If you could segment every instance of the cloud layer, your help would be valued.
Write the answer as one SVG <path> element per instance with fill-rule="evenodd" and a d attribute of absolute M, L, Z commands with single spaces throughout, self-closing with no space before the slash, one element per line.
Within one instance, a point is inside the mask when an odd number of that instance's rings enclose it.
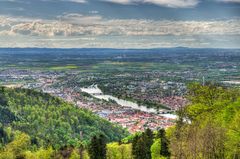
<path fill-rule="evenodd" d="M 125 4 L 123 5 L 130 4 L 144 4 L 146 3 L 158 5 L 172 8 L 187 8 L 196 6 L 199 2 L 198 0 L 103 0 L 105 1 L 114 3 Z"/>
<path fill-rule="evenodd" d="M 0 35 L 7 35 L 11 36 L 18 35 L 44 36 L 48 37 L 61 36 L 66 37 L 83 36 L 81 35 L 98 36 L 108 35 L 115 36 L 155 36 L 172 35 L 176 36 L 187 35 L 235 35 L 240 36 L 240 20 L 236 19 L 235 20 L 217 21 L 173 21 L 167 20 L 157 21 L 147 20 L 125 19 L 126 20 L 117 19 L 109 20 L 97 15 L 91 16 L 86 16 L 79 14 L 72 14 L 67 14 L 62 16 L 58 16 L 57 20 L 26 19 L 20 18 L 5 17 L 5 16 L 0 17 Z"/>
<path fill-rule="evenodd" d="M 223 2 L 227 2 L 240 3 L 240 0 L 219 0 L 217 1 Z"/>
<path fill-rule="evenodd" d="M 0 16 L 0 47 L 62 47 L 66 48 L 79 47 L 100 47 L 123 48 L 143 48 L 166 47 L 184 46 L 191 47 L 239 47 L 240 25 L 240 19 L 227 20 L 197 21 L 182 21 L 160 20 L 157 21 L 141 19 L 107 19 L 95 14 L 86 16 L 81 14 L 72 13 L 59 16 L 54 20 L 34 19 L 19 17 Z"/>
<path fill-rule="evenodd" d="M 171 8 L 192 8 L 198 5 L 201 1 L 199 0 L 101 0 L 104 1 L 110 2 L 112 3 L 116 3 L 124 5 L 128 5 L 145 4 L 152 4 L 156 5 L 163 6 Z M 216 0 L 214 1 L 223 2 L 229 2 L 240 3 L 240 0 Z"/>

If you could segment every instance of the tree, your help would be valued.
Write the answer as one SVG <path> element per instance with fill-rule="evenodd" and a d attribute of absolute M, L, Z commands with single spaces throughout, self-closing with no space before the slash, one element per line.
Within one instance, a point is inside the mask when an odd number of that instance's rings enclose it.
<path fill-rule="evenodd" d="M 143 135 L 144 141 L 143 141 L 145 144 L 145 153 L 146 151 L 145 159 L 151 159 L 151 147 L 153 143 L 153 134 L 152 130 L 148 128 L 149 129 L 146 129 L 144 134 Z"/>
<path fill-rule="evenodd" d="M 240 158 L 240 108 L 238 108 L 239 110 L 237 111 L 232 119 L 231 123 L 229 125 L 229 129 L 228 129 L 226 134 L 227 134 L 226 144 L 227 154 L 226 156 L 229 158 L 236 159 Z M 238 102 L 235 103 L 236 108 L 237 106 L 240 107 L 240 97 L 238 101 Z"/>
<path fill-rule="evenodd" d="M 238 158 L 239 156 L 240 127 L 238 126 L 240 122 L 237 116 L 240 112 L 240 91 L 233 88 L 227 88 L 217 85 L 208 84 L 204 86 L 198 84 L 194 84 L 189 87 L 189 91 L 188 98 L 191 103 L 183 109 L 179 109 L 178 114 L 180 115 L 175 127 L 170 138 L 170 144 L 171 154 L 173 158 L 177 158 L 181 159 L 190 158 L 196 159 L 197 158 L 216 158 L 220 159 L 231 158 Z"/>
<path fill-rule="evenodd" d="M 106 159 L 106 137 L 105 136 L 101 134 L 101 136 L 100 134 L 98 139 L 99 151 L 99 156 L 101 156 L 101 159 Z"/>
<path fill-rule="evenodd" d="M 54 153 L 54 149 L 53 151 L 52 147 L 50 147 L 46 149 L 45 149 L 41 147 L 42 148 L 40 148 L 36 151 L 35 152 L 27 151 L 25 153 L 25 158 L 28 159 L 52 159 L 54 156 L 53 157 Z"/>
<path fill-rule="evenodd" d="M 152 159 L 158 159 L 162 156 L 160 154 L 161 148 L 161 139 L 159 138 L 157 139 L 156 139 L 151 147 L 151 155 Z"/>
<path fill-rule="evenodd" d="M 115 142 L 107 144 L 107 159 L 132 159 L 132 144 L 122 144 Z"/>
<path fill-rule="evenodd" d="M 139 143 L 140 135 L 137 134 L 137 135 L 133 137 L 132 142 L 132 152 L 134 159 L 137 159 L 140 153 L 139 150 L 138 146 L 139 148 Z"/>
<path fill-rule="evenodd" d="M 0 122 L 0 148 L 7 143 L 9 139 L 8 138 L 7 132 L 5 131 L 3 125 L 2 127 Z"/>
<path fill-rule="evenodd" d="M 0 159 L 4 158 L 8 159 L 9 158 L 24 158 L 25 156 L 25 152 L 30 146 L 31 145 L 30 138 L 27 134 L 20 132 L 16 132 L 15 135 L 14 140 L 5 146 L 5 149 L 1 152 L 0 153 Z"/>
<path fill-rule="evenodd" d="M 158 132 L 158 136 L 161 140 L 160 141 L 161 148 L 160 151 L 160 155 L 166 157 L 170 157 L 169 146 L 169 141 L 166 136 L 166 133 L 164 129 L 160 129 Z"/>
<path fill-rule="evenodd" d="M 91 142 L 89 146 L 89 153 L 90 159 L 106 159 L 106 139 L 104 135 L 100 135 L 97 137 L 98 136 L 93 136 L 93 139 L 92 137 Z"/>
<path fill-rule="evenodd" d="M 150 129 L 146 129 L 145 132 L 140 135 L 136 135 L 133 140 L 132 144 L 132 148 L 133 156 L 135 159 L 151 159 L 151 147 L 153 143 L 153 134 L 151 130 Z"/>

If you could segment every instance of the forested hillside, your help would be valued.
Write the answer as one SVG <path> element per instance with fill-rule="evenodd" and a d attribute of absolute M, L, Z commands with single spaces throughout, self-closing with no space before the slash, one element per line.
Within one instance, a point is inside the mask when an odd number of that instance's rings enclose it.
<path fill-rule="evenodd" d="M 13 131 L 17 130 L 25 133 L 29 135 L 32 143 L 39 147 L 44 146 L 51 146 L 58 149 L 59 148 L 66 145 L 79 146 L 79 141 L 87 143 L 89 142 L 91 137 L 98 134 L 102 134 L 107 137 L 107 141 L 116 141 L 126 136 L 126 131 L 119 127 L 114 125 L 107 121 L 95 115 L 89 111 L 78 108 L 73 105 L 66 102 L 58 98 L 45 93 L 38 92 L 33 90 L 16 88 L 17 89 L 13 89 L 1 87 L 0 90 L 0 129 L 7 129 L 11 128 Z"/>
<path fill-rule="evenodd" d="M 227 88 L 214 84 L 199 85 L 194 83 L 188 86 L 188 96 L 189 104 L 178 111 L 178 117 L 175 126 L 155 131 L 148 129 L 143 132 L 139 132 L 126 137 L 126 133 L 122 129 L 115 126 L 85 110 L 82 110 L 49 95 L 25 89 L 11 89 L 1 88 L 1 108 L 1 114 L 0 119 L 2 124 L 0 130 L 0 159 L 14 159 L 18 158 L 35 159 L 69 159 L 77 159 L 167 159 L 171 158 L 176 159 L 240 159 L 240 93 L 239 88 Z M 82 140 L 79 135 L 80 130 L 84 132 Z M 112 140 L 118 140 L 118 142 L 109 142 Z"/>

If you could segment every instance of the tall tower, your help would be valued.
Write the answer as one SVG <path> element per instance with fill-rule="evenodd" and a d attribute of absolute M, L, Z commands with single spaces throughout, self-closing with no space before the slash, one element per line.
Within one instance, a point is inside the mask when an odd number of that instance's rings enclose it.
<path fill-rule="evenodd" d="M 202 85 L 205 86 L 205 76 L 203 76 L 202 79 Z"/>

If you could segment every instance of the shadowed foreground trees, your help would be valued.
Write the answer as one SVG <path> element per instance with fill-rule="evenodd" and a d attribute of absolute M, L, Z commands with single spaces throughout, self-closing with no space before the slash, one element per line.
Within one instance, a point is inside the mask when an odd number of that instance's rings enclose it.
<path fill-rule="evenodd" d="M 133 139 L 132 144 L 132 148 L 133 158 L 136 159 L 151 159 L 151 146 L 153 143 L 153 134 L 151 130 L 149 129 L 145 129 L 147 130 L 140 135 L 136 135 Z"/>
<path fill-rule="evenodd" d="M 106 137 L 104 135 L 100 135 L 98 136 L 94 136 L 91 140 L 91 142 L 89 146 L 89 153 L 90 159 L 106 159 Z"/>

